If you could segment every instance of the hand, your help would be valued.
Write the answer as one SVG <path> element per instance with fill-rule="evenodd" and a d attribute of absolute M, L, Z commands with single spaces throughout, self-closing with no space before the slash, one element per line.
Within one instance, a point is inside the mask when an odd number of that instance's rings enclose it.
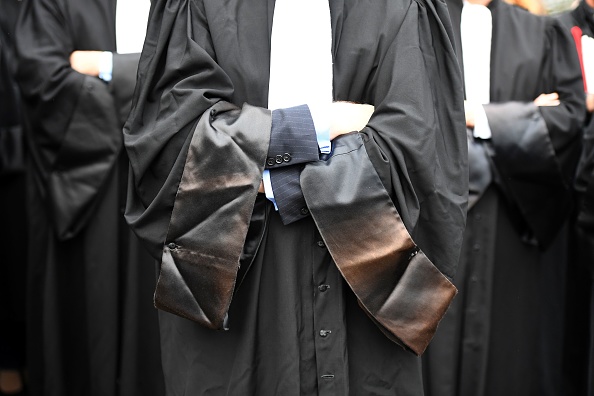
<path fill-rule="evenodd" d="M 366 104 L 360 104 L 349 102 L 333 102 L 330 107 L 330 139 L 332 140 L 341 135 L 355 131 L 360 131 L 365 127 L 374 111 L 374 106 Z"/>
<path fill-rule="evenodd" d="M 99 74 L 99 67 L 100 61 L 101 51 L 74 51 L 70 56 L 70 64 L 73 69 L 78 72 L 84 74 L 91 76 L 97 77 Z"/>
<path fill-rule="evenodd" d="M 465 100 L 464 104 L 466 123 L 467 128 L 474 128 L 475 124 L 475 119 L 473 107 L 469 102 Z"/>
<path fill-rule="evenodd" d="M 541 94 L 533 101 L 535 105 L 540 107 L 551 106 L 557 106 L 560 104 L 559 95 L 555 92 L 547 94 Z"/>
<path fill-rule="evenodd" d="M 586 103 L 587 111 L 591 113 L 594 112 L 594 93 L 588 93 L 586 97 Z"/>

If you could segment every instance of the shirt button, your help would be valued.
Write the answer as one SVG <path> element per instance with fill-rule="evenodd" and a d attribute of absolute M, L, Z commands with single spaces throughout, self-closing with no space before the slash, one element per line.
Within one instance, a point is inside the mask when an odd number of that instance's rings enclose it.
<path fill-rule="evenodd" d="M 303 215 L 307 215 L 309 212 L 308 208 L 304 207 L 300 209 L 300 213 Z"/>
<path fill-rule="evenodd" d="M 317 242 L 317 245 L 322 248 L 325 247 L 325 243 L 321 240 Z"/>
<path fill-rule="evenodd" d="M 276 163 L 278 164 L 282 164 L 283 162 L 283 156 L 279 154 L 280 155 L 276 155 L 275 160 Z"/>
<path fill-rule="evenodd" d="M 170 250 L 173 250 L 177 248 L 176 244 L 172 242 L 167 245 Z"/>
<path fill-rule="evenodd" d="M 320 333 L 319 331 L 320 336 L 324 338 L 328 336 L 331 332 L 330 330 L 320 330 Z"/>
<path fill-rule="evenodd" d="M 290 162 L 291 160 L 291 155 L 289 153 L 285 153 L 283 156 L 283 161 L 286 162 Z"/>
<path fill-rule="evenodd" d="M 267 165 L 270 166 L 274 166 L 275 164 L 275 159 L 271 157 L 267 158 Z"/>
<path fill-rule="evenodd" d="M 323 285 L 318 286 L 319 291 L 323 292 L 327 291 L 330 287 L 330 285 L 325 284 Z"/>

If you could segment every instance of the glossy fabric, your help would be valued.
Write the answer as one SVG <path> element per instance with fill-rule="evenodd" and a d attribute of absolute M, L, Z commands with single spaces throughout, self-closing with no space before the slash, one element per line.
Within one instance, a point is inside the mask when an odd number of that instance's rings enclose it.
<path fill-rule="evenodd" d="M 314 163 L 305 167 L 301 177 L 304 195 L 317 227 L 341 273 L 357 297 L 362 307 L 379 325 L 388 336 L 419 355 L 423 353 L 456 292 L 455 287 L 427 258 L 411 238 L 368 158 L 362 137 L 356 133 L 335 139 L 332 156 L 327 160 Z M 338 172 L 350 175 L 349 183 L 343 183 Z M 359 214 L 351 218 L 342 216 L 346 209 Z M 332 190 L 336 195 L 319 193 Z M 340 241 L 351 241 L 348 245 Z"/>
<path fill-rule="evenodd" d="M 333 262 L 311 217 L 285 226 L 270 202 L 264 200 L 268 214 L 267 227 L 254 261 L 242 284 L 236 292 L 229 309 L 229 331 L 214 331 L 178 316 L 160 311 L 163 359 L 168 395 L 267 395 L 291 396 L 314 395 L 423 395 L 419 358 L 387 338 L 363 311 Z M 332 331 L 325 337 L 320 337 L 321 329 Z"/>
<path fill-rule="evenodd" d="M 208 117 L 202 117 L 194 135 L 177 195 L 163 256 L 160 275 L 155 296 L 156 306 L 173 312 L 193 320 L 213 329 L 226 328 L 225 321 L 233 293 L 239 265 L 239 258 L 243 250 L 249 224 L 255 199 L 266 156 L 268 136 L 256 133 L 260 130 L 271 130 L 271 118 L 268 110 L 247 106 L 241 111 L 243 117 L 237 115 L 240 111 L 222 101 L 212 107 Z M 224 158 L 228 158 L 227 165 L 235 171 L 231 174 L 224 173 L 228 168 L 221 166 L 217 156 L 204 157 L 200 155 L 207 151 L 216 151 Z M 224 125 L 226 134 L 221 137 L 215 135 L 219 125 Z M 205 202 L 195 206 L 193 202 Z M 189 287 L 190 295 L 185 291 Z"/>

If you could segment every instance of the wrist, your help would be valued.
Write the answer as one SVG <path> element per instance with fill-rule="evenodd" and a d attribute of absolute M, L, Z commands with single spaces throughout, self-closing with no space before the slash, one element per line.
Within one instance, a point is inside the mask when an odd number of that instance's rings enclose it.
<path fill-rule="evenodd" d="M 100 72 L 99 67 L 102 51 L 90 51 L 78 50 L 73 52 L 70 56 L 70 64 L 73 69 L 78 72 L 89 76 L 98 77 Z"/>
<path fill-rule="evenodd" d="M 331 139 L 343 134 L 355 131 L 360 131 L 366 126 L 374 110 L 373 106 L 365 104 L 360 104 L 348 102 L 334 102 L 330 107 L 330 135 Z"/>
<path fill-rule="evenodd" d="M 465 117 L 466 121 L 466 125 L 467 127 L 472 129 L 475 125 L 475 121 L 473 105 L 467 101 L 464 101 Z"/>

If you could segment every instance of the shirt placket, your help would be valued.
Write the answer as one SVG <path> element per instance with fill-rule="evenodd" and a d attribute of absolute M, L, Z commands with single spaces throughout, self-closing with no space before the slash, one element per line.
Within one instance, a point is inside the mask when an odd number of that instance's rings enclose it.
<path fill-rule="evenodd" d="M 335 265 L 332 261 L 329 253 L 320 235 L 316 231 L 315 244 L 313 251 L 314 319 L 314 339 L 317 371 L 318 395 L 339 395 L 343 396 L 348 394 L 347 387 L 348 370 L 346 342 L 346 331 L 344 313 L 344 282 Z"/>

